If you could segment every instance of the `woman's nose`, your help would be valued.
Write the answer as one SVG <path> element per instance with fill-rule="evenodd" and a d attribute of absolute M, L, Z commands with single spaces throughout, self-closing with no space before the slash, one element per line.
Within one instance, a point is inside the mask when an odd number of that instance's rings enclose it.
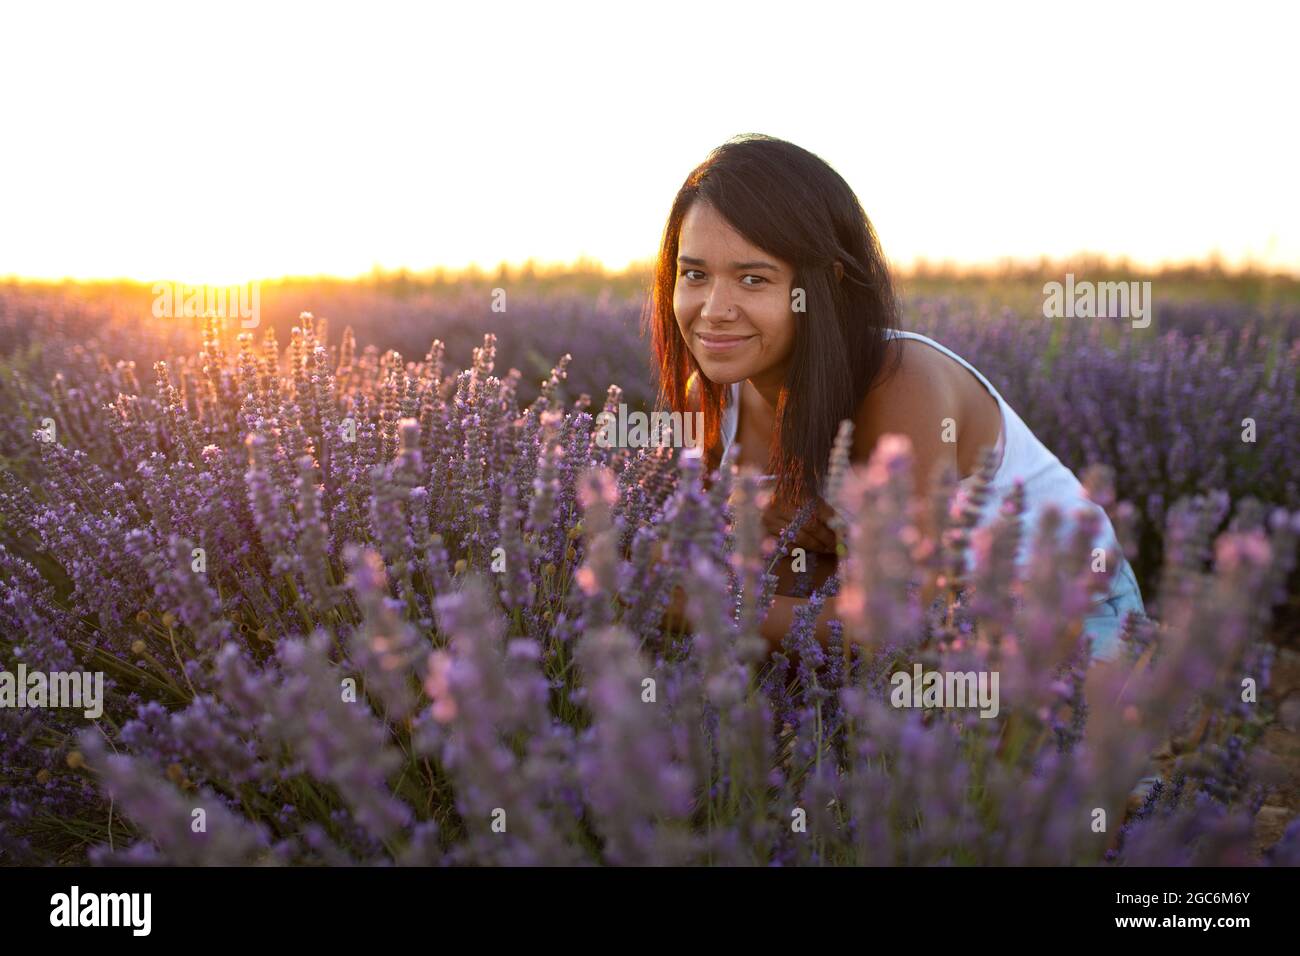
<path fill-rule="evenodd" d="M 704 304 L 701 310 L 701 317 L 711 321 L 718 321 L 733 317 L 735 313 L 730 293 L 725 287 L 724 283 L 714 282 L 706 295 Z"/>

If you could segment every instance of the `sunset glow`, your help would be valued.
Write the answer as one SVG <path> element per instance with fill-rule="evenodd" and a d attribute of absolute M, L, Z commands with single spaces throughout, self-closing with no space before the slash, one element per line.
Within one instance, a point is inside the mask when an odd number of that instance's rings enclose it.
<path fill-rule="evenodd" d="M 890 259 L 971 262 L 1092 252 L 1152 263 L 1220 256 L 1300 273 L 1300 195 L 1294 187 L 1293 36 L 1277 19 L 1297 15 L 1278 6 L 1238 6 L 1227 23 L 1211 8 L 1100 3 L 1071 10 L 1030 4 L 994 15 L 967 5 L 846 6 L 834 3 L 752 3 L 740 14 L 681 1 L 625 8 L 603 4 L 518 5 L 510 15 L 466 5 L 366 4 L 366 13 L 317 5 L 222 4 L 220 8 L 52 3 L 9 7 L 1 17 L 0 81 L 7 94 L 0 168 L 0 276 L 162 279 L 226 284 L 285 274 L 359 275 L 373 269 L 595 258 L 614 269 L 653 256 L 675 189 L 710 149 L 739 132 L 764 132 L 799 143 L 830 162 L 859 194 Z"/>

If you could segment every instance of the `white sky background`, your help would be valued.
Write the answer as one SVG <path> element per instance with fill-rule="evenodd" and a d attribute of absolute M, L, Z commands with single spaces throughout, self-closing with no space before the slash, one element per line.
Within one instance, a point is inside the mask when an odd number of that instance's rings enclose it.
<path fill-rule="evenodd" d="M 285 274 L 359 274 L 371 269 L 598 257 L 613 268 L 654 254 L 674 192 L 710 149 L 738 132 L 763 132 L 791 140 L 828 160 L 858 193 L 892 262 L 1123 253 L 1143 263 L 1221 255 L 1300 272 L 1298 15 L 1295 4 L 1087 3 L 962 4 L 799 2 L 501 3 L 222 3 L 5 3 L 0 18 L 0 275 L 159 278 L 226 283 Z"/>

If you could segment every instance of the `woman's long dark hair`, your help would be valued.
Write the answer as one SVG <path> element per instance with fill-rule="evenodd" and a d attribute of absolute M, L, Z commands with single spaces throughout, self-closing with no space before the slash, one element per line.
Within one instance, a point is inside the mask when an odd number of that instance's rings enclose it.
<path fill-rule="evenodd" d="M 867 215 L 845 180 L 818 156 L 791 143 L 753 133 L 728 140 L 690 173 L 674 200 L 657 259 L 652 294 L 642 321 L 652 338 L 658 377 L 658 408 L 685 413 L 687 380 L 697 372 L 705 426 L 704 459 L 707 473 L 715 470 L 721 461 L 721 416 L 730 388 L 707 380 L 682 337 L 673 310 L 681 223 L 693 202 L 705 201 L 754 246 L 795 266 L 793 287 L 805 290 L 806 312 L 797 313 L 792 358 L 778 404 L 767 472 L 777 476 L 775 494 L 779 500 L 793 504 L 819 495 L 840 421 L 852 419 L 886 364 L 886 328 L 896 327 L 897 304 L 889 272 Z M 843 281 L 836 281 L 834 262 L 843 264 Z"/>

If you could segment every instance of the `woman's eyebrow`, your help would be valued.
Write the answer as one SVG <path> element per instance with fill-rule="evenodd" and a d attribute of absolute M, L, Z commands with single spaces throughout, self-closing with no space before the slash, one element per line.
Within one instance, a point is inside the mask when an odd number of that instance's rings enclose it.
<path fill-rule="evenodd" d="M 780 272 L 779 267 L 762 260 L 745 262 L 733 262 L 730 267 L 734 270 L 745 270 L 766 269 L 775 272 Z M 705 265 L 705 260 L 697 258 L 681 255 L 678 259 L 679 264 L 700 265 Z"/>

